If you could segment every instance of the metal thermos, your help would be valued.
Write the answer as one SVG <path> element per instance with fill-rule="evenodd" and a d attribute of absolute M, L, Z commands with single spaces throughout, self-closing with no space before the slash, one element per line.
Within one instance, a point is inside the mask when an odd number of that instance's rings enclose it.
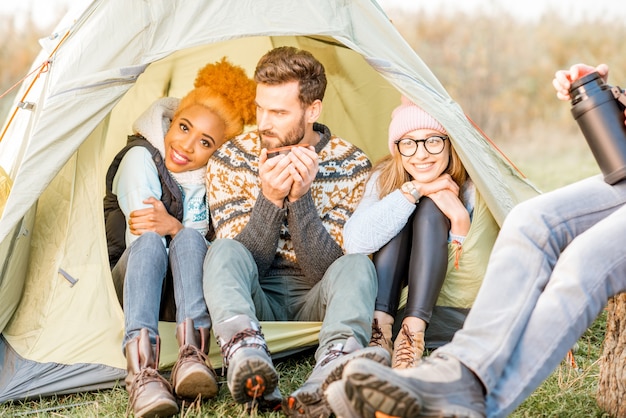
<path fill-rule="evenodd" d="M 624 110 L 626 103 L 626 97 L 620 88 L 607 85 L 597 72 L 592 72 L 573 82 L 570 88 L 571 106 L 571 111 L 581 130 L 607 183 L 614 184 L 626 178 L 626 130 Z"/>

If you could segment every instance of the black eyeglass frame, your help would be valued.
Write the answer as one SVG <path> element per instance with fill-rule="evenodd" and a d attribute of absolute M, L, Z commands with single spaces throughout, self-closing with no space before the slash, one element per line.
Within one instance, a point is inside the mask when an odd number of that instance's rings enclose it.
<path fill-rule="evenodd" d="M 449 136 L 443 135 L 434 135 L 423 139 L 415 139 L 406 137 L 398 139 L 394 142 L 398 151 L 402 156 L 406 157 L 410 157 L 414 155 L 417 151 L 419 147 L 419 143 L 423 143 L 425 149 L 429 154 L 433 155 L 437 155 L 443 152 L 445 148 L 445 140 L 449 140 Z M 444 146 L 442 148 L 439 152 L 432 152 L 427 148 L 426 142 L 433 138 L 440 138 L 443 142 Z M 399 146 L 400 142 L 405 141 L 403 140 L 408 140 L 413 141 L 416 145 L 415 150 L 412 154 L 408 155 L 402 153 Z"/>

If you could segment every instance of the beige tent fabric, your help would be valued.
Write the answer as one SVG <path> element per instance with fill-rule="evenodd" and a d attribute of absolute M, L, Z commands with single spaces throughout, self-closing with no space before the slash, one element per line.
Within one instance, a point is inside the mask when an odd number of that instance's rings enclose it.
<path fill-rule="evenodd" d="M 329 85 L 321 121 L 334 132 L 361 147 L 374 161 L 386 153 L 387 127 L 392 109 L 399 103 L 400 93 L 409 97 L 439 120 L 450 134 L 454 145 L 497 223 L 501 223 L 513 204 L 539 193 L 479 134 L 418 55 L 412 50 L 373 0 L 270 0 L 238 1 L 158 0 L 129 2 L 124 0 L 85 0 L 84 12 L 67 14 L 50 37 L 42 41 L 43 48 L 33 67 L 50 58 L 50 71 L 41 74 L 26 98 L 33 110 L 20 109 L 0 145 L 0 165 L 13 182 L 0 222 L 0 349 L 13 350 L 11 360 L 29 362 L 33 375 L 12 363 L 10 385 L 24 385 L 3 390 L 4 380 L 0 379 L 0 400 L 20 398 L 20 393 L 41 394 L 112 384 L 117 372 L 126 368 L 121 348 L 123 315 L 112 286 L 107 260 L 102 207 L 105 172 L 112 158 L 125 141 L 133 121 L 154 99 L 165 96 L 181 96 L 190 88 L 200 66 L 225 56 L 251 73 L 259 57 L 276 45 L 293 45 L 310 50 L 326 65 Z M 271 350 L 277 353 L 317 343 L 316 323 L 264 324 Z M 164 345 L 174 351 L 163 351 L 163 362 L 169 362 L 175 353 L 174 334 L 164 330 Z M 38 388 L 31 388 L 40 366 L 56 369 L 37 379 Z M 90 364 L 113 373 L 106 374 L 87 368 Z M 219 360 L 214 347 L 211 353 L 215 365 Z M 54 55 L 49 55 L 63 38 L 63 42 Z M 7 377 L 9 365 L 0 374 Z M 25 94 L 24 86 L 17 96 Z"/>

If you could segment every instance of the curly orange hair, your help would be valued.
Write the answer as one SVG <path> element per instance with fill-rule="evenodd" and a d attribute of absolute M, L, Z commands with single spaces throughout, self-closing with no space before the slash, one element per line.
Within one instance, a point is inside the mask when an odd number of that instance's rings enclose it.
<path fill-rule="evenodd" d="M 255 123 L 256 109 L 255 105 L 256 83 L 251 78 L 247 76 L 243 68 L 232 64 L 224 58 L 219 62 L 208 64 L 199 70 L 194 84 L 195 88 L 182 98 L 174 117 L 178 115 L 183 109 L 196 104 L 206 107 L 219 116 L 225 123 L 225 136 L 229 139 L 243 132 L 244 126 Z"/>

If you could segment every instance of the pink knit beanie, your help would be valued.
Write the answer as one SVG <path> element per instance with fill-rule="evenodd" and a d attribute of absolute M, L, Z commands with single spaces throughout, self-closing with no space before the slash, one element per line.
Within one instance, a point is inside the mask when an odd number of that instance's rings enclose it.
<path fill-rule="evenodd" d="M 443 134 L 448 134 L 443 126 L 425 111 L 402 95 L 400 105 L 393 110 L 391 117 L 392 119 L 389 126 L 389 149 L 392 155 L 396 152 L 395 142 L 401 138 L 407 133 L 419 129 L 432 129 L 440 132 Z"/>

